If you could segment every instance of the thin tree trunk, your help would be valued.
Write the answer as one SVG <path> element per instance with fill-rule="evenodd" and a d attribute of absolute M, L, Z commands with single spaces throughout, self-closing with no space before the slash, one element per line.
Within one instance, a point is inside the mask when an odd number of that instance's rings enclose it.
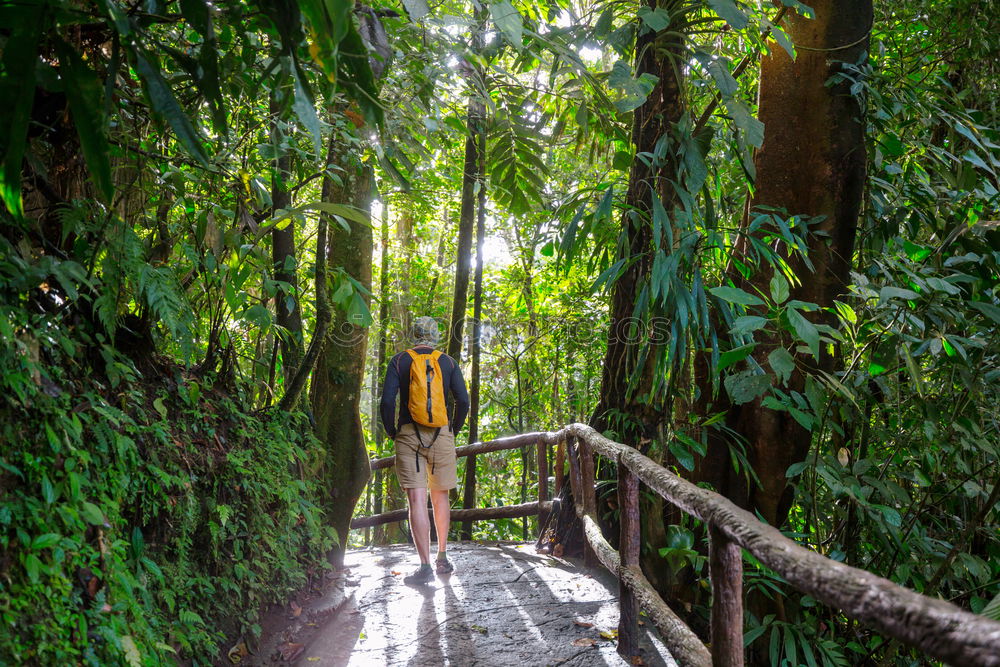
<path fill-rule="evenodd" d="M 382 380 L 384 376 L 387 356 L 390 307 L 389 276 L 389 205 L 387 199 L 383 198 L 383 209 L 381 227 L 381 258 L 379 295 L 380 299 L 376 365 L 373 370 L 372 383 L 372 416 L 371 431 L 374 435 L 376 452 L 381 455 L 385 440 L 385 433 L 379 417 L 379 408 Z M 376 514 L 382 513 L 384 502 L 383 471 L 379 470 L 375 472 L 374 487 L 374 505 Z M 375 528 L 374 541 L 379 544 L 384 537 L 384 528 L 380 526 Z"/>
<path fill-rule="evenodd" d="M 298 299 L 297 261 L 294 219 L 289 219 L 287 225 L 281 229 L 275 227 L 272 231 L 272 252 L 273 272 L 275 280 L 291 285 L 291 294 L 285 295 L 279 292 L 275 298 L 276 325 L 287 330 L 288 336 L 282 336 L 280 345 L 283 377 L 287 387 L 300 363 L 302 355 L 302 334 L 303 324 Z M 275 167 L 272 177 L 272 215 L 280 209 L 287 209 L 292 201 L 287 187 L 291 168 L 291 155 L 280 152 L 275 161 Z M 280 113 L 280 104 L 272 90 L 270 104 L 272 143 L 277 146 L 277 124 Z"/>
<path fill-rule="evenodd" d="M 482 117 L 485 109 L 474 93 L 468 108 L 468 128 L 469 134 L 466 139 L 459 225 L 454 297 L 447 349 L 447 354 L 457 360 L 461 359 L 462 352 L 463 332 L 468 299 L 468 289 L 471 259 L 473 228 L 476 216 L 476 188 L 480 183 L 479 174 L 480 164 L 478 135 L 481 131 Z"/>
<path fill-rule="evenodd" d="M 480 160 L 479 174 L 480 178 L 480 187 L 478 195 L 478 211 L 476 229 L 476 266 L 474 279 L 472 357 L 470 400 L 469 443 L 479 441 L 480 374 L 482 321 L 483 281 L 483 254 L 485 238 L 486 195 L 485 184 L 485 157 L 486 139 L 485 132 L 479 132 L 480 148 L 479 152 Z M 469 456 L 466 460 L 464 487 L 463 508 L 470 509 L 476 505 L 476 456 Z M 462 524 L 461 540 L 470 540 L 472 536 L 472 521 L 467 521 Z"/>

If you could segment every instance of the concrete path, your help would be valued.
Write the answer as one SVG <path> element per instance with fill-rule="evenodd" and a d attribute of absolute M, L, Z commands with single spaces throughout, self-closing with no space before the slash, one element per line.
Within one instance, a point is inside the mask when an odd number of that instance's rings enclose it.
<path fill-rule="evenodd" d="M 451 664 L 462 667 L 560 665 L 591 666 L 628 664 L 616 653 L 617 603 L 614 581 L 603 582 L 567 561 L 536 554 L 532 545 L 504 543 L 476 544 L 462 543 L 448 547 L 456 571 L 423 586 L 406 586 L 401 580 L 418 562 L 411 546 L 402 545 L 349 552 L 345 565 L 350 569 L 344 590 L 346 600 L 335 615 L 321 623 L 311 639 L 293 659 L 300 666 L 362 667 L 383 666 L 434 667 Z M 676 665 L 648 624 L 644 629 L 642 665 Z"/>

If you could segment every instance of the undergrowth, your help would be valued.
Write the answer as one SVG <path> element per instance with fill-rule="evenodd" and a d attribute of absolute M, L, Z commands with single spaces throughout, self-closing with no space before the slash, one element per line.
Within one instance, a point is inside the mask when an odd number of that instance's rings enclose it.
<path fill-rule="evenodd" d="M 162 359 L 142 373 L 101 337 L 55 323 L 59 321 L 22 307 L 0 308 L 0 577 L 0 664 L 156 665 L 184 660 L 193 665 L 211 664 L 225 636 L 259 634 L 256 622 L 261 607 L 304 585 L 309 577 L 320 573 L 334 538 L 314 501 L 318 490 L 302 471 L 321 451 L 302 415 L 254 415 L 245 410 L 238 391 L 215 389 L 211 378 L 199 378 Z"/>

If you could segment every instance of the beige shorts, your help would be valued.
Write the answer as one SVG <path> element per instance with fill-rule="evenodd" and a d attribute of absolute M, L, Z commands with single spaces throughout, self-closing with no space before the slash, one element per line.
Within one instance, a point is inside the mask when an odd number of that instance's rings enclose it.
<path fill-rule="evenodd" d="M 420 438 L 425 446 L 433 441 L 429 448 L 420 445 L 415 425 L 411 423 L 402 425 L 395 438 L 395 470 L 401 487 L 405 489 L 414 488 L 428 488 L 432 490 L 449 490 L 457 487 L 456 449 L 453 435 L 448 427 L 443 427 L 435 440 L 434 437 L 435 428 L 420 427 Z"/>

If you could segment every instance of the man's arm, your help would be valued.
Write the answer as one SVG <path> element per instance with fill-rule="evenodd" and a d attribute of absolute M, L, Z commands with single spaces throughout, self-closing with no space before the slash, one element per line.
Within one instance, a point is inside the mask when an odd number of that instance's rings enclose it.
<path fill-rule="evenodd" d="M 391 440 L 396 436 L 396 424 L 395 420 L 396 406 L 396 397 L 399 391 L 399 379 L 394 357 L 389 362 L 383 384 L 380 405 L 380 418 L 384 429 L 387 435 Z"/>
<path fill-rule="evenodd" d="M 450 391 L 455 400 L 455 411 L 453 417 L 453 433 L 456 434 L 460 432 L 463 427 L 470 408 L 470 402 L 464 379 L 461 370 L 456 361 L 452 360 L 454 367 L 450 379 Z"/>

